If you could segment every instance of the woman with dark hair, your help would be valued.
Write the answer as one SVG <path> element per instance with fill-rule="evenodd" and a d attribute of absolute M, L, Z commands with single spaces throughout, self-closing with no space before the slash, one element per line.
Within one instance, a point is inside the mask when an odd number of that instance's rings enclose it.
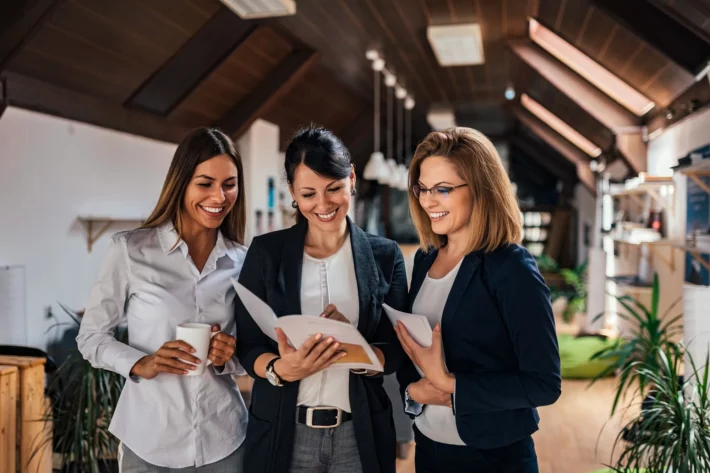
<path fill-rule="evenodd" d="M 246 252 L 243 242 L 246 218 L 242 161 L 230 138 L 217 129 L 201 128 L 187 135 L 177 147 L 155 209 L 142 228 L 114 235 L 97 281 L 90 294 L 77 339 L 79 351 L 95 367 L 117 372 L 127 379 L 108 430 L 120 440 L 119 463 L 122 473 L 161 473 L 179 469 L 186 473 L 237 473 L 242 471 L 242 443 L 246 433 L 247 411 L 231 374 L 244 373 L 234 354 L 236 341 L 234 311 L 236 294 L 229 279 L 238 277 Z M 193 347 L 175 338 L 177 325 L 190 322 L 213 325 L 208 359 L 197 359 Z M 115 340 L 114 331 L 120 323 L 127 323 L 129 344 Z M 184 376 L 209 360 L 212 364 L 200 376 Z"/>
<path fill-rule="evenodd" d="M 285 172 L 299 221 L 292 228 L 256 237 L 249 249 L 239 281 L 273 308 L 278 316 L 293 314 L 317 314 L 356 326 L 383 364 L 385 374 L 393 373 L 405 357 L 392 326 L 381 309 L 384 302 L 399 310 L 406 306 L 407 284 L 403 256 L 395 242 L 364 233 L 347 216 L 355 190 L 355 174 L 349 153 L 339 138 L 326 129 L 310 127 L 300 130 L 292 137 L 285 154 Z M 337 339 L 315 335 L 299 347 L 290 347 L 283 332 L 278 331 L 278 345 L 263 334 L 242 304 L 237 303 L 237 324 L 240 337 L 238 356 L 247 371 L 255 379 L 246 441 L 245 470 L 251 472 L 290 473 L 395 473 L 396 442 L 390 401 L 383 387 L 383 373 L 350 371 L 331 366 L 342 356 Z"/>

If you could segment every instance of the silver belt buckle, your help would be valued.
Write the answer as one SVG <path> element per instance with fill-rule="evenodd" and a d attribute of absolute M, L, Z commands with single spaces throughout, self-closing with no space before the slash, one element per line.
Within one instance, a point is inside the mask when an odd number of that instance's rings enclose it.
<path fill-rule="evenodd" d="M 339 427 L 341 424 L 342 411 L 340 408 L 332 407 L 307 407 L 306 422 L 306 426 L 317 429 L 325 429 Z M 321 426 L 317 425 L 313 425 L 313 411 L 319 411 L 322 410 L 337 410 L 336 423 L 332 425 Z"/>

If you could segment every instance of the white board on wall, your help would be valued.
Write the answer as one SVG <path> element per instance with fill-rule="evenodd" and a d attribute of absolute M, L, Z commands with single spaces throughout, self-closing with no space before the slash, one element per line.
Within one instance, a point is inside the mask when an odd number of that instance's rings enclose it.
<path fill-rule="evenodd" d="M 25 274 L 25 266 L 0 266 L 0 344 L 13 345 L 25 345 L 27 342 L 26 331 L 26 297 Z"/>

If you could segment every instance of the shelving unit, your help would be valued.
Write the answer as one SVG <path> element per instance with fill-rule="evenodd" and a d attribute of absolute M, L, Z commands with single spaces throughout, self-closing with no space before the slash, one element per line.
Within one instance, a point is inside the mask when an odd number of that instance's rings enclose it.
<path fill-rule="evenodd" d="M 523 223 L 523 245 L 527 247 L 534 256 L 539 256 L 544 252 L 545 246 L 548 238 L 552 220 L 552 212 L 547 210 L 529 209 L 521 211 L 521 215 Z"/>
<path fill-rule="evenodd" d="M 692 180 L 702 189 L 707 193 L 710 194 L 710 187 L 704 182 L 699 178 L 701 177 L 710 176 L 710 159 L 705 159 L 695 164 L 679 170 L 681 174 L 685 175 Z"/>
<path fill-rule="evenodd" d="M 672 199 L 674 184 L 672 178 L 650 177 L 645 177 L 647 180 L 636 186 L 624 189 L 611 194 L 613 198 L 631 200 L 643 207 L 644 203 L 640 196 L 644 195 L 648 195 L 655 201 L 670 215 L 674 215 L 674 208 Z"/>
<path fill-rule="evenodd" d="M 146 220 L 143 218 L 126 218 L 110 217 L 88 216 L 81 216 L 77 219 L 85 226 L 87 234 L 87 246 L 88 252 L 91 252 L 94 244 L 112 225 L 120 223 L 136 223 L 141 224 Z"/>

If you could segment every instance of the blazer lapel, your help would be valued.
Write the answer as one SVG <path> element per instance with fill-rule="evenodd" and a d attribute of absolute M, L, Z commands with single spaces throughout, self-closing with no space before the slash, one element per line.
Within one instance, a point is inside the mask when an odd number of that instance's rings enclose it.
<path fill-rule="evenodd" d="M 442 318 L 442 327 L 453 320 L 454 315 L 471 280 L 476 272 L 481 260 L 479 254 L 475 252 L 464 257 L 453 285 L 446 302 Z"/>
<path fill-rule="evenodd" d="M 432 249 L 426 255 L 415 272 L 413 272 L 410 285 L 408 309 L 411 314 L 414 302 L 419 291 L 428 272 L 436 258 L 438 250 Z"/>
<path fill-rule="evenodd" d="M 278 278 L 278 282 L 281 289 L 285 296 L 285 300 L 279 306 L 281 310 L 276 314 L 279 316 L 301 314 L 300 296 L 303 258 L 303 253 L 305 245 L 305 238 L 307 227 L 307 222 L 301 222 L 290 228 L 289 233 L 283 247 Z"/>
<path fill-rule="evenodd" d="M 378 293 L 379 283 L 379 276 L 372 249 L 365 233 L 351 221 L 349 217 L 347 219 L 353 255 L 353 259 L 358 290 L 359 310 L 358 329 L 366 338 L 372 335 L 379 322 L 378 312 L 375 309 L 374 299 Z"/>

